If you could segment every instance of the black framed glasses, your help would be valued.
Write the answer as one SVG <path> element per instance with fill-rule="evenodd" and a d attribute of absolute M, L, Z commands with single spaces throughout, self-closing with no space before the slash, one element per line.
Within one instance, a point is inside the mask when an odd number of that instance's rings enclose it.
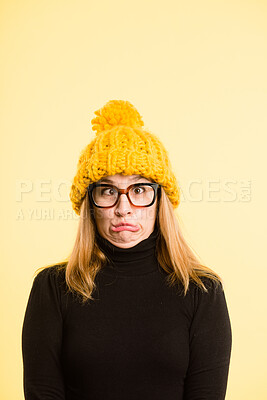
<path fill-rule="evenodd" d="M 87 189 L 91 200 L 93 204 L 97 207 L 102 208 L 109 208 L 114 207 L 117 203 L 121 194 L 126 194 L 128 199 L 130 203 L 136 207 L 148 207 L 153 205 L 155 201 L 158 192 L 160 192 L 160 185 L 156 183 L 140 183 L 132 184 L 125 189 L 120 189 L 115 186 L 116 185 L 98 183 L 94 183 L 89 185 Z"/>

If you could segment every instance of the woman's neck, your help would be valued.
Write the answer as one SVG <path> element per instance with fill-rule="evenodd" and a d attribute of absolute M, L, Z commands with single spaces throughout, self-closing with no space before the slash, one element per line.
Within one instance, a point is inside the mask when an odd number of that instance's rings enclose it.
<path fill-rule="evenodd" d="M 113 274 L 119 276 L 130 276 L 141 275 L 158 270 L 158 262 L 155 254 L 158 235 L 159 233 L 156 227 L 155 228 L 148 238 L 144 239 L 134 246 L 129 248 L 121 248 L 116 246 L 103 237 L 97 232 L 96 235 L 96 241 L 100 249 L 108 258 L 108 263 L 103 268 L 103 273 Z"/>

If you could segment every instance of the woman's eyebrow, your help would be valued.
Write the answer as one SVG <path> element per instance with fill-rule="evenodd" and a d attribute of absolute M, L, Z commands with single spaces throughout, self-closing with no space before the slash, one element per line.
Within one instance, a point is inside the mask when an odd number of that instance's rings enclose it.
<path fill-rule="evenodd" d="M 108 178 L 104 178 L 99 181 L 101 182 L 105 182 L 109 183 L 114 184 L 113 180 L 112 180 Z M 143 178 L 141 175 L 137 175 L 139 176 L 134 177 L 131 179 L 130 179 L 131 181 L 135 181 Z"/>

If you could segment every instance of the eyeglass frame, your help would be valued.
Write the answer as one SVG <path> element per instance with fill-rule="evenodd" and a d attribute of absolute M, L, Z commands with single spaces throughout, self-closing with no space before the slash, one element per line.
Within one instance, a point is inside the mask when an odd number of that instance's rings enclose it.
<path fill-rule="evenodd" d="M 157 183 L 145 182 L 132 184 L 130 185 L 125 189 L 120 189 L 116 186 L 111 184 L 106 184 L 98 183 L 94 182 L 87 187 L 87 190 L 91 201 L 92 201 L 93 205 L 99 208 L 111 208 L 115 206 L 118 202 L 121 195 L 122 194 L 126 194 L 129 202 L 132 206 L 140 208 L 141 207 L 148 207 L 152 206 L 155 202 L 158 192 L 160 195 L 161 191 L 161 185 Z M 147 185 L 152 187 L 154 191 L 154 197 L 152 201 L 149 205 L 141 206 L 137 206 L 133 204 L 128 194 L 132 187 L 147 186 Z M 95 187 L 109 187 L 113 188 L 118 192 L 118 196 L 115 202 L 112 206 L 100 206 L 96 204 L 93 198 L 92 192 Z"/>

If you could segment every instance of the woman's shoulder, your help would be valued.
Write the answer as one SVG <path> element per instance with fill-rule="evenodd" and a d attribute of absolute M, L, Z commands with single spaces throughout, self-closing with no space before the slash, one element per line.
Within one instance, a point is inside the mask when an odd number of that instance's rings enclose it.
<path fill-rule="evenodd" d="M 220 302 L 224 297 L 224 289 L 222 281 L 212 277 L 204 276 L 200 276 L 201 284 L 191 279 L 190 281 L 186 297 L 188 297 L 193 303 L 196 307 L 200 303 L 211 302 L 215 302 L 213 303 Z"/>
<path fill-rule="evenodd" d="M 196 311 L 199 315 L 203 313 L 210 316 L 212 318 L 221 315 L 227 316 L 227 309 L 226 298 L 222 281 L 206 276 L 201 278 L 201 280 L 205 287 L 205 289 L 194 282 L 190 282 L 188 293 L 189 297 L 189 302 L 193 308 L 195 314 Z"/>
<path fill-rule="evenodd" d="M 65 304 L 66 295 L 68 294 L 68 289 L 65 276 L 66 263 L 59 263 L 39 268 L 36 272 L 35 277 L 33 281 L 32 288 L 32 296 L 37 296 L 38 301 L 48 302 L 51 301 L 56 302 L 62 306 L 63 302 Z"/>
<path fill-rule="evenodd" d="M 218 292 L 223 291 L 223 285 L 222 281 L 214 277 L 204 276 L 199 276 L 199 282 L 194 281 L 196 280 L 190 279 L 189 288 L 189 290 L 193 291 L 197 293 L 210 293 L 220 291 Z"/>
<path fill-rule="evenodd" d="M 64 262 L 60 263 L 54 264 L 39 268 L 35 273 L 34 282 L 40 284 L 44 285 L 53 283 L 54 284 L 64 284 L 65 282 L 65 278 L 66 264 L 67 263 Z"/>

